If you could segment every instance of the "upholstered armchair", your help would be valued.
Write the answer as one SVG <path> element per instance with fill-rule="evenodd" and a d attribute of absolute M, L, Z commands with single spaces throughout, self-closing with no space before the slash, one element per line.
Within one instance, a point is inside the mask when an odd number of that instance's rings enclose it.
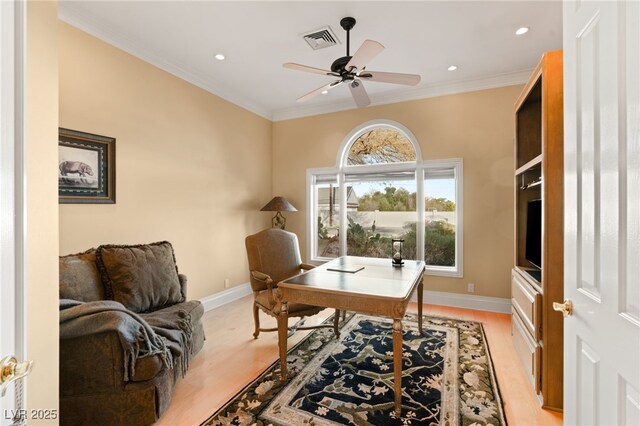
<path fill-rule="evenodd" d="M 314 267 L 301 261 L 297 236 L 293 233 L 276 228 L 271 228 L 246 237 L 245 241 L 250 272 L 250 281 L 254 295 L 253 313 L 255 326 L 254 337 L 256 339 L 261 331 L 268 332 L 277 331 L 277 328 L 260 328 L 259 310 L 277 319 L 280 313 L 280 303 L 276 300 L 275 293 L 278 283 L 286 279 L 299 274 Z M 338 337 L 339 310 L 334 314 L 334 325 L 302 326 L 305 317 L 315 315 L 325 308 L 297 303 L 289 303 L 288 308 L 288 316 L 293 317 L 298 317 L 302 319 L 289 329 L 289 336 L 298 329 L 302 330 L 325 327 L 332 328 Z"/>

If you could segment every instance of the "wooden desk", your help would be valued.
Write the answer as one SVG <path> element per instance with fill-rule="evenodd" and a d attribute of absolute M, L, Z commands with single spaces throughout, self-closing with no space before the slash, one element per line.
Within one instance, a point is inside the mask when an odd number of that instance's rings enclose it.
<path fill-rule="evenodd" d="M 401 410 L 402 352 L 402 320 L 411 297 L 417 288 L 418 294 L 418 329 L 422 331 L 423 274 L 425 269 L 425 262 L 406 260 L 404 266 L 400 268 L 393 267 L 390 259 L 384 259 L 348 256 L 343 256 L 316 268 L 293 277 L 279 283 L 276 297 L 281 303 L 281 312 L 278 318 L 278 332 L 282 382 L 287 380 L 287 338 L 288 304 L 293 302 L 385 316 L 393 318 L 394 397 L 396 414 L 400 415 Z M 346 269 L 364 267 L 365 268 L 355 273 L 331 271 L 327 269 Z"/>

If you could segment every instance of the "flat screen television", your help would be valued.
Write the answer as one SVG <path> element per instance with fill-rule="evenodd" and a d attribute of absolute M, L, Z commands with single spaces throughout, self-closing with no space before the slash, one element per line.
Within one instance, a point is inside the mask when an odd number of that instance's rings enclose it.
<path fill-rule="evenodd" d="M 530 263 L 539 268 L 541 268 L 541 243 L 542 237 L 541 233 L 542 229 L 542 199 L 528 200 L 526 220 L 526 240 L 525 257 Z"/>

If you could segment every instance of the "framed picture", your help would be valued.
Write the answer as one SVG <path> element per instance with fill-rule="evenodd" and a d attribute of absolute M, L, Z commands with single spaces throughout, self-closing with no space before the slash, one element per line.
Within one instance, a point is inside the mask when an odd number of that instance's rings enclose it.
<path fill-rule="evenodd" d="M 102 204 L 115 204 L 115 138 L 103 136 L 67 129 L 59 128 L 59 163 L 58 172 L 59 194 L 59 203 Z"/>

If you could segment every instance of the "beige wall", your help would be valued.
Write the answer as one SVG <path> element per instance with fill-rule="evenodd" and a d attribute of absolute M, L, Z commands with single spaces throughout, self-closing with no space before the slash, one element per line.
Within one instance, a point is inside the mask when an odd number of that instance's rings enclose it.
<path fill-rule="evenodd" d="M 34 368 L 27 382 L 27 401 L 29 409 L 57 410 L 58 405 L 58 260 L 57 161 L 58 94 L 57 17 L 57 2 L 37 2 L 29 1 L 27 5 L 26 85 L 26 147 L 25 151 L 27 226 L 26 254 L 27 344 L 28 358 L 34 361 Z M 35 424 L 40 422 L 29 418 L 28 423 Z M 54 423 L 50 420 L 42 423 Z"/>
<path fill-rule="evenodd" d="M 300 212 L 287 214 L 287 229 L 298 234 L 304 259 L 306 248 L 306 168 L 335 166 L 338 149 L 346 135 L 362 123 L 376 119 L 387 119 L 397 121 L 411 130 L 419 141 L 424 159 L 441 159 L 461 157 L 464 161 L 464 277 L 460 279 L 430 276 L 425 280 L 426 289 L 462 293 L 466 292 L 466 283 L 476 283 L 476 295 L 510 298 L 510 270 L 513 263 L 513 106 L 522 86 L 511 86 L 502 88 L 366 108 L 273 123 L 273 191 L 275 195 L 286 196 Z"/>
<path fill-rule="evenodd" d="M 429 277 L 426 282 L 429 290 L 464 293 L 468 282 L 476 283 L 476 294 L 509 298 L 509 273 L 512 262 L 513 226 L 513 162 L 513 105 L 521 87 L 515 86 L 387 105 L 272 123 L 191 85 L 66 24 L 60 22 L 60 126 L 117 138 L 117 205 L 60 205 L 60 253 L 68 254 L 106 243 L 136 243 L 167 239 L 174 244 L 180 270 L 189 276 L 191 297 L 200 298 L 222 290 L 225 277 L 234 285 L 247 282 L 244 236 L 270 225 L 268 215 L 257 210 L 274 195 L 287 196 L 300 212 L 287 214 L 288 228 L 299 235 L 302 252 L 306 255 L 305 186 L 307 168 L 335 166 L 337 150 L 346 135 L 357 126 L 372 119 L 391 119 L 408 127 L 419 140 L 424 159 L 464 158 L 464 278 Z"/>
<path fill-rule="evenodd" d="M 179 269 L 189 277 L 189 298 L 202 298 L 224 289 L 224 279 L 229 278 L 232 286 L 248 281 L 244 236 L 269 226 L 269 216 L 258 211 L 271 198 L 271 122 L 196 87 L 64 23 L 59 23 L 60 50 L 60 127 L 116 137 L 117 203 L 112 205 L 60 205 L 60 253 L 68 254 L 106 243 L 138 243 L 167 240 L 173 243 Z"/>

